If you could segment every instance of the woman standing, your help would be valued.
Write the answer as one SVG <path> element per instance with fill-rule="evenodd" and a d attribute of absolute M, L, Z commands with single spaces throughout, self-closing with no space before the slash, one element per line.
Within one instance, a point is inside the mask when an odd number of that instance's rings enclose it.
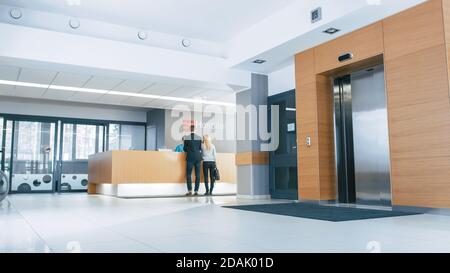
<path fill-rule="evenodd" d="M 212 195 L 213 190 L 214 188 L 215 180 L 214 171 L 216 167 L 216 149 L 209 136 L 205 135 L 203 138 L 202 150 L 203 160 L 203 171 L 205 183 L 206 191 L 205 195 Z M 208 180 L 210 179 L 211 181 L 211 185 L 209 186 Z"/>

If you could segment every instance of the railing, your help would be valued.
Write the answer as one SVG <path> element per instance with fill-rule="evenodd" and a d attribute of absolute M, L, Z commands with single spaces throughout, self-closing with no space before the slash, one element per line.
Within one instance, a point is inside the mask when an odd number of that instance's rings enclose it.
<path fill-rule="evenodd" d="M 4 200 L 5 199 L 9 192 L 9 181 L 7 176 L 4 172 L 0 171 L 0 202 Z"/>

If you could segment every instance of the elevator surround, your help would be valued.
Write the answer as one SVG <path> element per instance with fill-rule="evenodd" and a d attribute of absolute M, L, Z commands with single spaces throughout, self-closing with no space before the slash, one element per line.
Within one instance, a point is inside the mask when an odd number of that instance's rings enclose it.
<path fill-rule="evenodd" d="M 450 52 L 450 0 L 430 0 L 415 7 L 296 55 L 297 141 L 298 139 L 299 199 L 303 200 L 324 201 L 336 200 L 336 180 L 332 95 L 332 78 L 360 69 L 384 63 L 387 101 L 391 170 L 392 205 L 404 207 L 442 208 L 450 208 L 450 90 L 448 57 Z M 340 55 L 352 52 L 353 58 L 342 63 L 338 59 Z M 307 137 L 311 137 L 311 146 L 304 145 Z"/>

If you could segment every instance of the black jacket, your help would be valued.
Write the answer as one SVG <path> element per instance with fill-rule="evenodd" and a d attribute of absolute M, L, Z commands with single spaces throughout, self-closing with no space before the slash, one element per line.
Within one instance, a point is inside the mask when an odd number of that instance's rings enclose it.
<path fill-rule="evenodd" d="M 184 152 L 186 152 L 186 160 L 190 162 L 202 161 L 201 147 L 202 143 L 202 138 L 199 136 L 193 133 L 189 134 L 191 135 L 186 136 L 183 138 L 184 144 Z"/>

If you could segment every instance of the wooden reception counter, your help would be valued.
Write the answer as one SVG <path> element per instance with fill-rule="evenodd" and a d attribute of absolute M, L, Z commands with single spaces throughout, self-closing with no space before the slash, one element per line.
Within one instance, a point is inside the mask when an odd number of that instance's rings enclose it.
<path fill-rule="evenodd" d="M 110 151 L 102 153 L 96 154 L 89 157 L 89 180 L 88 193 L 93 194 L 102 194 L 120 197 L 141 197 L 164 196 L 173 196 L 184 195 L 186 192 L 185 171 L 186 167 L 185 154 L 183 153 L 150 151 Z M 236 194 L 236 175 L 235 154 L 218 153 L 217 156 L 217 165 L 220 171 L 221 177 L 221 181 L 217 181 L 214 191 L 215 194 Z M 205 192 L 202 175 L 202 182 L 199 193 L 201 194 Z M 193 171 L 192 177 L 194 181 L 195 176 Z"/>

